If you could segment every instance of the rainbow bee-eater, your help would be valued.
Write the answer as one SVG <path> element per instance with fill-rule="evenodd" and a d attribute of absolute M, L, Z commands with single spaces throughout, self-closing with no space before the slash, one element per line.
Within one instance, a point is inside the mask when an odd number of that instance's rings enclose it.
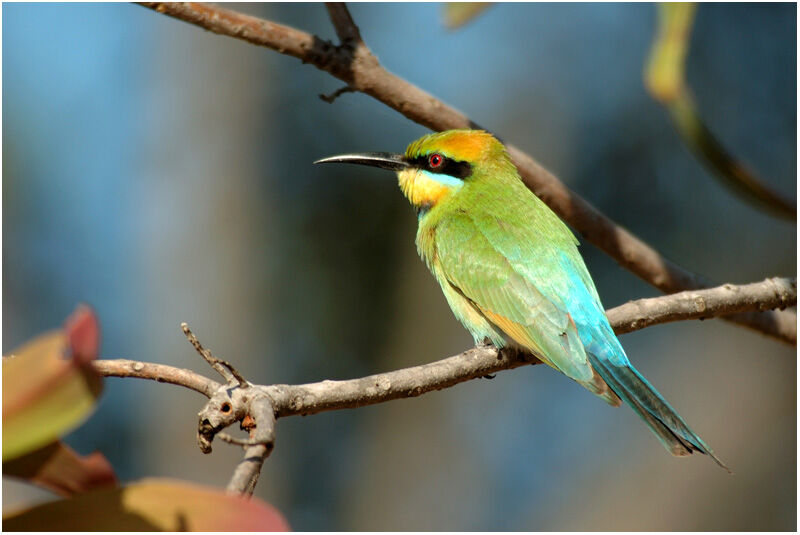
<path fill-rule="evenodd" d="M 670 453 L 681 457 L 697 451 L 709 455 L 721 466 L 726 467 L 668 403 L 631 364 L 608 321 L 593 281 L 577 248 L 578 241 L 556 214 L 524 185 L 504 146 L 489 133 L 476 130 L 453 130 L 424 136 L 408 145 L 405 154 L 373 153 L 348 154 L 325 158 L 314 163 L 340 162 L 366 165 L 396 171 L 401 190 L 418 213 L 416 244 L 419 253 L 440 285 L 455 316 L 472 335 L 477 345 L 487 340 L 499 349 L 513 343 L 533 353 L 543 362 L 571 378 L 615 407 L 623 399 L 646 423 Z"/>

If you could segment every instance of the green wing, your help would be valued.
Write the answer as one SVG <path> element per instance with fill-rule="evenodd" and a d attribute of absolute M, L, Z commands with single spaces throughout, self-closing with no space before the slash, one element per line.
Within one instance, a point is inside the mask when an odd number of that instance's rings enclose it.
<path fill-rule="evenodd" d="M 466 209 L 453 211 L 439 220 L 436 230 L 436 256 L 444 277 L 489 320 L 517 342 L 539 354 L 547 363 L 581 383 L 594 383 L 595 374 L 590 366 L 576 325 L 564 301 L 574 290 L 576 283 L 588 292 L 588 300 L 600 302 L 577 250 L 575 239 L 563 223 L 520 183 L 522 191 L 512 188 L 511 195 L 479 195 L 478 199 L 461 198 L 468 202 Z M 502 220 L 493 214 L 504 214 Z M 571 280 L 570 273 L 579 280 Z"/>

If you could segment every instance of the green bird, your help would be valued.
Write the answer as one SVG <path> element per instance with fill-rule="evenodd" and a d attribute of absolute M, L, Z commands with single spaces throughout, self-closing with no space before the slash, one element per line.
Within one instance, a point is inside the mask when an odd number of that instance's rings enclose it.
<path fill-rule="evenodd" d="M 504 146 L 490 134 L 479 130 L 453 130 L 424 136 L 410 144 L 403 155 L 386 153 L 347 154 L 322 159 L 314 163 L 340 162 L 367 165 L 396 171 L 401 190 L 418 213 L 417 250 L 438 282 L 453 312 L 479 345 L 487 340 L 500 349 L 512 343 L 533 353 L 543 362 L 571 378 L 615 407 L 623 399 L 646 423 L 670 453 L 682 457 L 697 451 L 708 455 L 724 468 L 728 468 L 638 371 L 631 364 L 608 321 L 593 282 L 577 247 L 578 241 L 564 223 L 524 185 Z"/>

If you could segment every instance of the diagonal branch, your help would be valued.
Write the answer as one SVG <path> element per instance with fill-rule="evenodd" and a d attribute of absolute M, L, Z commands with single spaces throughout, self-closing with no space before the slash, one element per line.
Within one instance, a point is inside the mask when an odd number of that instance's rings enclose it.
<path fill-rule="evenodd" d="M 645 84 L 652 96 L 667 108 L 678 132 L 685 143 L 721 182 L 744 199 L 776 216 L 796 222 L 797 216 L 796 201 L 782 195 L 767 184 L 745 164 L 727 151 L 702 120 L 685 78 L 686 62 L 696 5 L 692 3 L 664 3 L 658 5 L 658 34 L 653 43 L 645 74 Z"/>
<path fill-rule="evenodd" d="M 338 35 L 345 43 L 341 47 L 297 29 L 209 4 L 142 2 L 143 6 L 222 35 L 233 37 L 295 57 L 341 79 L 353 90 L 367 94 L 421 125 L 437 130 L 480 127 L 461 112 L 386 70 L 361 40 L 358 29 L 343 4 L 329 4 L 328 9 Z M 602 250 L 631 272 L 666 293 L 715 286 L 711 280 L 689 271 L 666 259 L 650 246 L 624 228 L 616 224 L 566 186 L 556 177 L 522 151 L 510 145 L 506 145 L 526 185 L 587 240 Z M 724 318 L 789 343 L 796 341 L 796 315 L 788 312 L 766 312 L 735 315 Z"/>

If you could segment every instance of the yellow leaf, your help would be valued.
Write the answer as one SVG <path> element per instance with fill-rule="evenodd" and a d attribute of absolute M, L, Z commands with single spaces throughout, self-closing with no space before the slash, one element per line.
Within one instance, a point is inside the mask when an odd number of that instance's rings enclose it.
<path fill-rule="evenodd" d="M 3 398 L 2 416 L 3 442 L 2 458 L 4 462 L 50 443 L 83 421 L 93 408 L 102 386 L 101 380 L 88 366 L 79 364 L 65 354 L 67 349 L 67 338 L 63 331 L 55 331 L 39 336 L 3 358 L 2 368 Z"/>
<path fill-rule="evenodd" d="M 476 17 L 487 8 L 493 4 L 489 2 L 449 2 L 444 4 L 444 23 L 449 28 L 454 29 L 462 26 Z"/>

